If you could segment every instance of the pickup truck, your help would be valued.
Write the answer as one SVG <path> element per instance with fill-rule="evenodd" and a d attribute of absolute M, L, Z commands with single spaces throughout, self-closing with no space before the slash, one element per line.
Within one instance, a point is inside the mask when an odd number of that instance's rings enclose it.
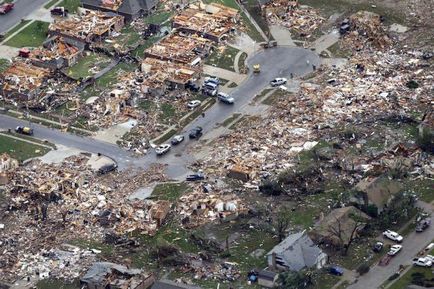
<path fill-rule="evenodd" d="M 12 3 L 5 3 L 1 5 L 0 6 L 0 14 L 6 14 L 11 11 L 14 7 L 14 4 Z"/>

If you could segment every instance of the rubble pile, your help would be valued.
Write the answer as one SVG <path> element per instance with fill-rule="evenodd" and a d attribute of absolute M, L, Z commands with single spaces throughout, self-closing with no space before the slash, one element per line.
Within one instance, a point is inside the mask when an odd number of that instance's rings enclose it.
<path fill-rule="evenodd" d="M 242 212 L 246 212 L 247 208 L 245 205 L 237 195 L 229 192 L 229 190 L 217 189 L 212 191 L 212 193 L 204 193 L 202 188 L 200 186 L 195 188 L 192 192 L 182 195 L 177 204 L 176 211 L 184 227 L 188 228 L 192 228 L 217 220 L 221 220 L 231 216 L 235 216 Z"/>
<path fill-rule="evenodd" d="M 272 25 L 280 25 L 292 30 L 304 36 L 307 36 L 317 29 L 325 20 L 319 13 L 317 10 L 311 7 L 303 5 L 299 5 L 298 1 L 280 0 L 274 0 L 262 7 L 268 22 Z"/>
<path fill-rule="evenodd" d="M 0 275 L 12 276 L 20 265 L 19 261 L 32 259 L 42 261 L 37 255 L 46 250 L 72 239 L 81 239 L 102 240 L 107 232 L 121 236 L 132 231 L 144 234 L 154 235 L 171 209 L 171 203 L 166 201 L 136 200 L 126 201 L 128 196 L 139 188 L 153 182 L 165 180 L 162 165 L 153 166 L 147 171 L 139 173 L 134 171 L 124 172 L 118 175 L 109 174 L 98 178 L 87 164 L 87 158 L 80 156 L 67 158 L 62 164 L 45 164 L 35 160 L 25 166 L 17 168 L 13 173 L 4 191 L 8 206 L 4 220 L 4 226 L 0 240 L 0 249 L 2 253 L 2 260 L 0 268 Z"/>
<path fill-rule="evenodd" d="M 383 25 L 381 16 L 375 13 L 367 11 L 359 11 L 351 16 L 349 20 L 349 32 L 345 36 L 343 40 L 344 46 L 348 46 L 353 49 L 360 50 L 371 47 L 371 45 L 376 49 L 381 49 L 383 50 L 391 46 L 392 42 L 388 35 L 387 36 L 386 27 Z"/>
<path fill-rule="evenodd" d="M 378 52 L 367 55 L 361 54 L 351 59 L 348 64 L 325 73 L 324 78 L 327 80 L 320 84 L 304 83 L 297 95 L 288 94 L 266 118 L 250 122 L 247 128 L 237 130 L 230 135 L 224 136 L 210 150 L 209 156 L 204 159 L 206 174 L 211 175 L 225 176 L 233 166 L 242 167 L 250 175 L 250 180 L 244 182 L 246 187 L 252 187 L 260 184 L 261 177 L 277 173 L 285 169 L 296 166 L 299 153 L 313 148 L 322 132 L 327 132 L 326 128 L 335 128 L 392 113 L 399 115 L 410 115 L 414 111 L 419 111 L 420 107 L 432 106 L 431 92 L 433 88 L 432 74 L 426 60 L 422 58 L 422 52 L 409 51 L 401 52 L 392 50 L 386 53 Z"/>

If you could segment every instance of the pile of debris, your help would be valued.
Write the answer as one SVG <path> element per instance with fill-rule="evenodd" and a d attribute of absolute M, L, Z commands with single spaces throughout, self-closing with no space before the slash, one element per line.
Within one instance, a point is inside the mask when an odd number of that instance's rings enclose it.
<path fill-rule="evenodd" d="M 197 186 L 194 190 L 181 196 L 177 204 L 176 211 L 184 227 L 189 228 L 193 228 L 217 220 L 222 220 L 231 217 L 236 216 L 241 213 L 246 212 L 248 209 L 237 195 L 229 192 L 229 190 L 218 189 L 212 190 L 212 193 L 205 193 L 203 188 Z"/>
<path fill-rule="evenodd" d="M 351 59 L 345 66 L 325 72 L 322 84 L 303 83 L 297 95 L 288 94 L 266 118 L 249 122 L 248 126 L 220 138 L 209 151 L 209 156 L 204 159 L 205 172 L 209 175 L 226 176 L 233 166 L 241 167 L 249 178 L 243 176 L 246 187 L 259 186 L 262 177 L 277 174 L 283 170 L 295 167 L 298 162 L 299 152 L 311 150 L 315 146 L 320 135 L 328 132 L 330 128 L 335 128 L 380 116 L 388 115 L 392 112 L 404 116 L 420 110 L 420 106 L 432 106 L 432 74 L 422 53 L 413 51 L 399 52 L 392 50 L 386 53 L 379 52 L 359 55 Z"/>
<path fill-rule="evenodd" d="M 52 36 L 57 35 L 74 39 L 77 41 L 89 44 L 93 42 L 101 41 L 106 37 L 111 35 L 112 33 L 120 31 L 124 25 L 124 17 L 113 13 L 90 10 L 81 8 L 79 15 L 66 18 L 55 19 L 54 22 L 49 25 L 48 34 Z"/>
<path fill-rule="evenodd" d="M 321 17 L 318 11 L 311 7 L 303 5 L 299 5 L 298 1 L 280 0 L 274 0 L 261 7 L 269 23 L 273 25 L 280 25 L 292 30 L 302 36 L 308 37 L 313 32 L 323 23 L 325 19 Z"/>
<path fill-rule="evenodd" d="M 6 153 L 2 153 L 4 154 L 0 154 L 0 186 L 8 183 L 12 171 L 19 167 L 19 161 L 13 158 L 8 154 Z"/>
<path fill-rule="evenodd" d="M 182 32 L 189 33 L 195 33 L 213 41 L 218 42 L 227 37 L 230 32 L 234 30 L 236 24 L 239 20 L 239 10 L 215 3 L 205 5 L 200 2 L 198 6 L 190 4 L 188 8 L 184 10 L 177 15 L 173 17 L 173 21 L 172 26 Z"/>
<path fill-rule="evenodd" d="M 108 231 L 117 235 L 121 236 L 127 233 L 134 232 L 153 235 L 162 224 L 171 207 L 171 203 L 166 201 L 137 200 L 127 201 L 129 195 L 141 187 L 153 182 L 166 180 L 163 172 L 164 166 L 158 164 L 143 172 L 124 172 L 120 175 L 112 174 L 97 177 L 92 169 L 87 164 L 87 158 L 80 156 L 75 156 L 66 159 L 60 164 L 44 164 L 39 161 L 35 160 L 25 166 L 17 168 L 13 173 L 4 191 L 8 207 L 0 241 L 0 249 L 4 260 L 0 269 L 0 274 L 14 275 L 17 264 L 20 260 L 28 260 L 31 255 L 40 254 L 41 250 L 47 250 L 74 238 L 98 240 L 102 240 Z"/>
<path fill-rule="evenodd" d="M 367 11 L 360 11 L 352 15 L 351 15 L 349 19 L 344 20 L 340 29 L 340 33 L 345 35 L 343 41 L 345 47 L 347 46 L 358 51 L 373 46 L 373 48 L 382 50 L 387 49 L 391 46 L 392 42 L 387 34 L 385 26 L 383 24 L 383 18 L 379 15 L 375 13 Z"/>

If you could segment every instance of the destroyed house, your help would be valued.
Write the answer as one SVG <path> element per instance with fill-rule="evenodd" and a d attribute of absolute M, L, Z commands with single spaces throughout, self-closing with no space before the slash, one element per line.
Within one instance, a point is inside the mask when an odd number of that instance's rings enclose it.
<path fill-rule="evenodd" d="M 373 178 L 366 178 L 360 181 L 355 187 L 356 193 L 352 196 L 351 201 L 361 206 L 366 209 L 371 206 L 370 211 L 375 208 L 377 214 L 381 213 L 388 204 L 398 193 L 402 191 L 402 187 L 400 183 L 396 181 L 387 179 L 386 177 L 377 177 Z"/>
<path fill-rule="evenodd" d="M 166 280 L 161 280 L 156 282 L 155 282 L 151 288 L 152 289 L 200 289 L 200 287 L 187 285 L 187 284 L 176 283 L 172 281 Z"/>
<path fill-rule="evenodd" d="M 316 224 L 313 230 L 309 232 L 309 235 L 315 242 L 328 244 L 334 246 L 339 246 L 342 243 L 347 245 L 353 233 L 353 237 L 357 236 L 364 228 L 366 224 L 361 224 L 357 226 L 357 231 L 352 233 L 356 226 L 356 219 L 369 221 L 370 217 L 353 206 L 349 206 L 342 208 L 334 209 L 326 216 Z"/>
<path fill-rule="evenodd" d="M 230 32 L 234 30 L 235 26 L 239 19 L 239 14 L 238 10 L 215 3 L 204 5 L 204 8 L 192 5 L 188 9 L 184 10 L 179 14 L 173 17 L 172 27 L 184 32 L 189 33 L 198 34 L 205 38 L 218 42 L 227 37 Z"/>
<path fill-rule="evenodd" d="M 144 82 L 145 85 L 149 87 L 163 87 L 169 86 L 172 88 L 184 88 L 187 83 L 192 80 L 200 77 L 201 72 L 201 68 L 194 68 L 179 64 L 167 61 L 164 61 L 152 58 L 145 58 L 141 65 L 141 70 L 145 75 L 149 76 Z"/>
<path fill-rule="evenodd" d="M 108 262 L 98 262 L 93 264 L 93 265 L 80 280 L 82 287 L 89 289 L 108 289 L 106 288 L 115 289 L 147 289 L 154 281 L 152 274 L 145 274 L 139 269 L 130 269 L 125 266 Z"/>
<path fill-rule="evenodd" d="M 48 68 L 53 70 L 71 66 L 76 63 L 78 59 L 82 54 L 84 50 L 84 46 L 82 43 L 66 38 L 54 36 L 46 41 L 44 44 L 44 48 L 38 48 L 30 52 L 29 57 L 32 63 L 37 66 Z"/>
<path fill-rule="evenodd" d="M 41 89 L 46 82 L 50 74 L 50 70 L 45 68 L 37 67 L 30 63 L 22 62 L 14 62 L 9 68 L 0 75 L 1 83 L 1 88 L 0 90 L 3 96 L 10 99 L 26 101 L 36 98 L 41 93 Z"/>
<path fill-rule="evenodd" d="M 97 10 L 108 12 L 113 12 L 123 16 L 126 21 L 130 21 L 142 15 L 150 14 L 151 10 L 154 9 L 158 2 L 157 0 L 80 0 L 83 7 L 88 9 Z"/>
<path fill-rule="evenodd" d="M 196 65 L 201 62 L 201 59 L 207 56 L 211 48 L 211 43 L 209 40 L 193 35 L 190 37 L 183 37 L 178 34 L 172 34 L 145 50 L 145 57 L 149 57 L 164 60 L 180 63 L 191 66 Z"/>
<path fill-rule="evenodd" d="M 85 10 L 85 12 L 77 16 L 73 16 L 66 19 L 58 19 L 49 25 L 48 32 L 50 36 L 56 35 L 75 40 L 88 44 L 93 42 L 102 41 L 105 37 L 109 36 L 114 32 L 119 32 L 124 25 L 124 17 L 110 12 L 104 12 Z"/>
<path fill-rule="evenodd" d="M 275 270 L 286 270 L 299 271 L 304 268 L 315 268 L 320 269 L 327 263 L 327 255 L 317 246 L 313 242 L 307 234 L 305 230 L 298 233 L 290 235 L 280 243 L 273 248 L 267 255 L 267 260 L 269 267 Z"/>

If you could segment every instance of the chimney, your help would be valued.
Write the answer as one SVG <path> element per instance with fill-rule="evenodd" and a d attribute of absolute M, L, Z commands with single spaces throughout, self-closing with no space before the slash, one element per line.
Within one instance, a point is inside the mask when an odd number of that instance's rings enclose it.
<path fill-rule="evenodd" d="M 272 262 L 271 268 L 270 269 L 274 271 L 278 270 L 277 269 L 276 260 L 276 254 L 274 251 L 271 256 L 272 260 L 271 262 Z"/>

